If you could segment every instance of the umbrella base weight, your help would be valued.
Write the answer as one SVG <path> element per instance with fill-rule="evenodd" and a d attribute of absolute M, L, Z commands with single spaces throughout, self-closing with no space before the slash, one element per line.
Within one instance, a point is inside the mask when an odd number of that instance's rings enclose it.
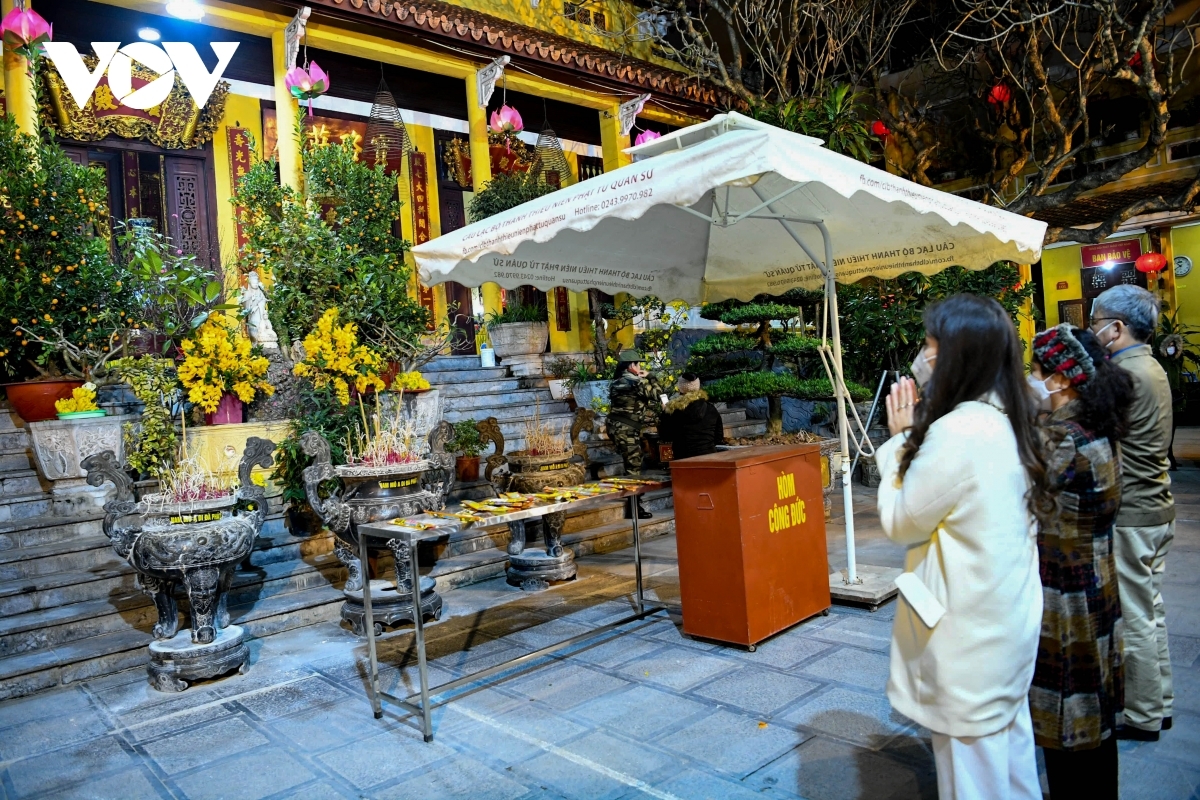
<path fill-rule="evenodd" d="M 890 568 L 859 564 L 856 571 L 860 582 L 855 584 L 847 584 L 843 570 L 829 574 L 830 595 L 835 603 L 865 605 L 873 611 L 896 595 L 898 591 L 894 581 L 903 571 L 898 568 Z"/>

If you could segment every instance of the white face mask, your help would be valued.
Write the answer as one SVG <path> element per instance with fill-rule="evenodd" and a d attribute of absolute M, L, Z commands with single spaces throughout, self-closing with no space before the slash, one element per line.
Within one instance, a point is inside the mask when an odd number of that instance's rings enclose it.
<path fill-rule="evenodd" d="M 1100 335 L 1106 330 L 1117 322 L 1119 320 L 1113 320 L 1094 333 L 1098 340 L 1100 339 Z M 1114 340 L 1104 344 L 1104 346 L 1106 349 L 1116 342 Z"/>
<path fill-rule="evenodd" d="M 1051 396 L 1062 391 L 1061 389 L 1049 390 L 1046 386 L 1049 377 L 1039 381 L 1032 373 L 1027 376 L 1027 382 L 1033 390 L 1038 402 L 1038 406 L 1040 410 L 1047 411 L 1051 410 Z"/>
<path fill-rule="evenodd" d="M 932 361 L 936 360 L 937 356 L 936 354 L 931 357 L 926 355 L 926 349 L 923 347 L 914 360 L 911 366 L 911 371 L 918 386 L 923 388 L 928 382 L 932 375 L 933 371 Z"/>

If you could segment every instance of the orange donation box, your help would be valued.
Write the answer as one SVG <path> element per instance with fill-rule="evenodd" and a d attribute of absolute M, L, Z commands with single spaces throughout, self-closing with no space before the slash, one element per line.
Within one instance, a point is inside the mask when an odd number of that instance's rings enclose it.
<path fill-rule="evenodd" d="M 820 446 L 803 444 L 737 449 L 671 462 L 684 634 L 748 647 L 831 607 L 823 500 Z"/>

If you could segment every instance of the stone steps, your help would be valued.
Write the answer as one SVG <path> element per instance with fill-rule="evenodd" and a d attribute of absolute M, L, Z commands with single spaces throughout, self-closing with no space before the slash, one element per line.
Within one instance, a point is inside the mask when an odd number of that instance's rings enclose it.
<path fill-rule="evenodd" d="M 42 516 L 47 516 L 52 513 L 53 505 L 49 492 L 37 491 L 25 494 L 9 495 L 0 496 L 0 522 L 17 521 Z"/>
<path fill-rule="evenodd" d="M 498 366 L 494 368 L 467 370 L 435 370 L 427 368 L 421 374 L 434 386 L 440 386 L 450 383 L 465 381 L 475 382 L 491 380 L 511 379 L 507 367 Z"/>
<path fill-rule="evenodd" d="M 57 647 L 69 642 L 133 627 L 149 632 L 158 618 L 150 597 L 139 591 L 0 618 L 0 658 L 47 647 Z M 262 565 L 252 564 L 252 570 L 236 572 L 228 598 L 229 607 L 249 606 L 268 598 L 344 581 L 347 571 L 330 551 L 306 561 L 285 561 Z"/>
<path fill-rule="evenodd" d="M 498 379 L 468 380 L 443 383 L 439 387 L 444 403 L 451 398 L 465 397 L 492 396 L 497 394 L 517 391 L 526 388 L 528 378 L 500 378 Z"/>
<path fill-rule="evenodd" d="M 132 669 L 143 669 L 148 659 L 146 647 L 152 639 L 151 633 L 127 626 L 125 629 L 69 642 L 62 645 L 0 659 L 0 700 L 21 696 L 52 687 Z M 230 607 L 232 622 L 245 628 L 252 637 L 261 637 L 338 618 L 343 597 L 340 589 L 326 585 L 258 600 L 252 604 Z"/>
<path fill-rule="evenodd" d="M 112 551 L 107 539 L 91 530 L 73 538 L 58 537 L 47 543 L 23 548 L 24 561 L 13 551 L 0 551 L 1 565 L 28 572 L 29 577 L 0 583 L 0 699 L 20 696 L 54 686 L 133 668 L 143 669 L 156 613 L 150 598 L 137 589 L 133 572 Z M 250 558 L 250 569 L 237 572 L 228 600 L 232 621 L 259 637 L 338 618 L 343 598 L 340 588 L 347 572 L 332 553 L 332 539 L 328 532 L 305 538 L 291 537 L 278 518 L 268 519 Z M 424 573 L 433 577 L 441 592 L 504 575 L 507 565 L 508 529 L 501 527 L 460 533 L 422 549 Z M 631 540 L 630 521 L 623 519 L 622 501 L 567 516 L 563 541 L 580 555 L 625 547 Z M 647 504 L 657 515 L 641 525 L 647 538 L 674 530 L 669 490 L 649 494 Z M 41 573 L 51 565 L 79 567 L 78 558 L 95 560 L 90 568 Z M 390 557 L 383 555 L 380 566 L 385 576 L 391 576 Z M 186 596 L 178 594 L 181 610 L 186 612 Z M 98 526 L 94 519 L 78 524 Z"/>
<path fill-rule="evenodd" d="M 544 421 L 561 417 L 571 419 L 574 415 L 565 401 L 542 400 L 536 404 L 531 397 L 527 403 L 523 402 L 507 404 L 494 402 L 489 399 L 480 399 L 471 404 L 463 404 L 461 408 L 444 407 L 443 418 L 453 422 L 469 419 L 482 420 L 492 416 L 503 424 L 515 424 L 523 431 L 523 423 L 537 415 Z"/>
<path fill-rule="evenodd" d="M 503 417 L 505 410 L 512 409 L 524 415 L 531 414 L 536 407 L 540 407 L 544 413 L 559 413 L 569 409 L 565 401 L 555 401 L 547 388 L 523 388 L 512 391 L 491 393 L 484 395 L 443 396 L 442 403 L 444 412 L 455 411 L 470 411 L 487 416 Z"/>
<path fill-rule="evenodd" d="M 12 471 L 19 471 L 33 468 L 30 452 L 26 447 L 0 449 L 0 473 L 6 473 Z"/>
<path fill-rule="evenodd" d="M 4 554 L 10 550 L 43 545 L 55 542 L 72 540 L 101 533 L 102 513 L 97 512 L 93 514 L 66 518 L 51 516 L 43 516 L 13 521 L 0 522 L 0 562 L 4 562 Z"/>
<path fill-rule="evenodd" d="M 29 436 L 27 430 L 23 428 L 11 428 L 9 429 L 0 429 L 0 452 L 22 452 L 27 451 L 30 446 Z"/>
<path fill-rule="evenodd" d="M 481 358 L 477 355 L 462 355 L 452 356 L 438 356 L 428 362 L 422 370 L 423 375 L 428 371 L 440 372 L 480 370 L 481 366 Z"/>

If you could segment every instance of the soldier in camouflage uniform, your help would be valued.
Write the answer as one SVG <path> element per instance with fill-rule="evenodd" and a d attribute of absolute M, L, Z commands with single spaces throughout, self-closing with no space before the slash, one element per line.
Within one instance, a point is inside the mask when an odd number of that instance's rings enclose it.
<path fill-rule="evenodd" d="M 654 423 L 662 408 L 660 396 L 661 391 L 655 380 L 641 364 L 642 358 L 634 351 L 622 351 L 616 372 L 616 377 L 610 387 L 610 407 L 605 429 L 616 451 L 622 457 L 626 473 L 632 476 L 640 475 L 643 456 L 641 445 L 642 430 L 646 425 Z M 638 506 L 639 518 L 644 519 L 652 517 L 651 513 L 642 508 L 639 500 Z"/>

